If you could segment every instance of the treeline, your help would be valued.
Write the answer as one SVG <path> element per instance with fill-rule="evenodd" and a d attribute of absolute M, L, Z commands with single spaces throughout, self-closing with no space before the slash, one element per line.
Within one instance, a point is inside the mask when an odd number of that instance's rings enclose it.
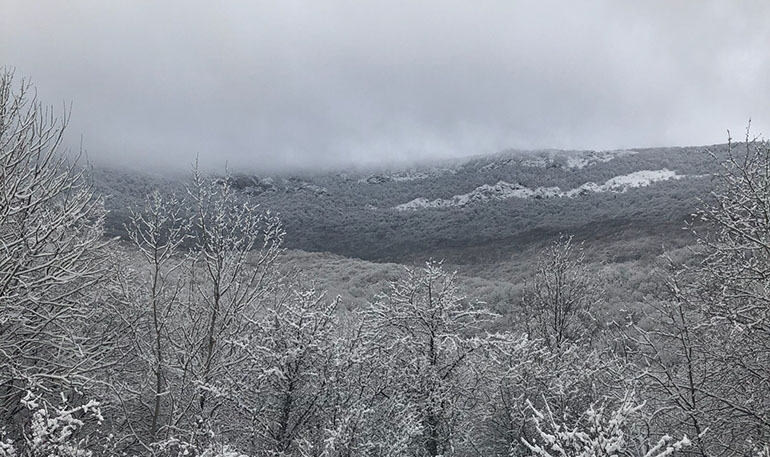
<path fill-rule="evenodd" d="M 224 180 L 211 179 L 196 171 L 181 196 L 152 191 L 142 207 L 130 209 L 123 239 L 104 238 L 105 207 L 84 172 L 58 151 L 67 119 L 55 117 L 34 99 L 32 86 L 4 73 L 0 79 L 0 339 L 0 456 L 195 455 L 218 456 L 487 456 L 491 455 L 588 456 L 694 454 L 704 456 L 768 455 L 770 435 L 770 258 L 770 149 L 766 143 L 748 141 L 730 152 L 712 200 L 701 205 L 695 253 L 671 262 L 659 279 L 667 292 L 657 303 L 657 313 L 611 326 L 594 317 L 605 298 L 584 262 L 582 245 L 563 236 L 542 252 L 519 304 L 522 313 L 501 333 L 498 315 L 464 297 L 453 274 L 436 261 L 409 270 L 365 306 L 350 311 L 302 275 L 279 268 L 285 233 L 277 217 L 257 210 Z"/>

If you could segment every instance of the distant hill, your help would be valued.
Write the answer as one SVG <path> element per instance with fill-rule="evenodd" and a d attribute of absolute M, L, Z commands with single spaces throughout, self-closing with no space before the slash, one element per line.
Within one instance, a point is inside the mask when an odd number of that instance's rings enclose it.
<path fill-rule="evenodd" d="M 407 168 L 366 172 L 344 172 L 296 176 L 287 175 L 259 176 L 233 174 L 230 183 L 247 199 L 281 216 L 287 231 L 286 246 L 309 252 L 324 252 L 372 261 L 406 263 L 429 257 L 445 258 L 458 266 L 500 262 L 562 233 L 571 233 L 588 242 L 643 240 L 643 245 L 628 243 L 628 249 L 604 255 L 633 260 L 665 244 L 676 247 L 689 242 L 681 228 L 701 198 L 707 198 L 718 163 L 706 150 L 721 158 L 726 152 L 726 144 L 705 147 L 630 149 L 614 151 L 505 151 L 495 154 Z M 144 194 L 156 188 L 163 192 L 184 194 L 185 179 L 134 174 L 114 169 L 95 169 L 93 174 L 96 187 L 107 196 L 109 233 L 119 235 L 129 207 L 139 204 Z"/>

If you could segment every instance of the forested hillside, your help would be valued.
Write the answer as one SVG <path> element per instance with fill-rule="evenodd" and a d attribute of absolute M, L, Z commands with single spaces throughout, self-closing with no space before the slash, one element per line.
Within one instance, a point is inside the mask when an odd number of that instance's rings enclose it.
<path fill-rule="evenodd" d="M 281 217 L 287 233 L 287 247 L 309 251 L 320 251 L 369 260 L 407 262 L 438 255 L 455 258 L 462 263 L 499 261 L 533 242 L 546 240 L 563 231 L 587 237 L 612 237 L 628 231 L 633 239 L 646 232 L 659 234 L 658 246 L 664 242 L 682 244 L 677 231 L 713 186 L 711 175 L 725 157 L 727 144 L 704 147 L 648 149 L 600 152 L 572 151 L 508 152 L 450 163 L 374 173 L 340 173 L 298 176 L 251 176 L 234 174 L 227 177 L 228 184 L 247 201 Z M 159 188 L 166 192 L 184 193 L 186 179 L 134 174 L 120 170 L 98 169 L 93 171 L 95 187 L 106 197 L 108 233 L 120 235 L 129 208 L 138 204 L 148 189 Z"/>
<path fill-rule="evenodd" d="M 407 170 L 301 176 L 209 175 L 196 168 L 186 179 L 84 167 L 60 148 L 68 118 L 52 116 L 32 95 L 35 88 L 3 72 L 0 79 L 0 454 L 6 456 L 461 456 L 770 456 L 770 144 L 756 140 L 710 147 L 611 151 L 515 151 Z"/>

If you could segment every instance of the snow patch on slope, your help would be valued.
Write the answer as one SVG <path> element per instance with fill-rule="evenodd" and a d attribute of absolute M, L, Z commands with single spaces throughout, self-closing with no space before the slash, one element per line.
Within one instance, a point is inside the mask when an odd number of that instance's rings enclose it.
<path fill-rule="evenodd" d="M 433 208 L 460 207 L 476 203 L 481 203 L 492 200 L 504 200 L 512 198 L 540 198 L 563 197 L 572 198 L 591 193 L 607 192 L 622 193 L 629 189 L 648 186 L 656 182 L 674 179 L 681 179 L 687 177 L 667 169 L 660 170 L 644 170 L 611 178 L 601 185 L 593 182 L 588 182 L 576 188 L 563 191 L 558 187 L 538 187 L 533 189 L 517 184 L 513 184 L 501 181 L 493 185 L 486 184 L 478 187 L 469 193 L 456 195 L 449 199 L 441 199 L 429 200 L 422 197 L 396 206 L 396 210 L 402 211 Z"/>
<path fill-rule="evenodd" d="M 418 198 L 406 203 L 396 206 L 395 209 L 400 210 L 414 210 L 422 208 L 440 208 L 460 206 L 464 206 L 475 203 L 480 203 L 491 200 L 502 200 L 512 198 L 540 198 L 556 196 L 561 190 L 557 187 L 539 187 L 535 189 L 531 189 L 521 185 L 508 183 L 500 180 L 497 184 L 491 185 L 486 184 L 478 187 L 469 193 L 454 196 L 450 199 L 442 199 L 430 200 L 423 198 Z"/>
<path fill-rule="evenodd" d="M 625 191 L 629 188 L 633 188 L 647 186 L 654 182 L 672 179 L 679 179 L 683 177 L 675 172 L 667 169 L 660 170 L 644 170 L 631 173 L 626 175 L 618 176 L 607 181 L 603 186 L 609 190 L 616 190 L 621 189 Z"/>

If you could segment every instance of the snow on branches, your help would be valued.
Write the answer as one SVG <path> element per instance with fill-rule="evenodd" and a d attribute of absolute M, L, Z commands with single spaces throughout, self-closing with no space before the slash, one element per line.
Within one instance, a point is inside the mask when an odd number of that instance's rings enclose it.
<path fill-rule="evenodd" d="M 635 403 L 628 393 L 615 410 L 608 410 L 605 404 L 592 405 L 574 425 L 563 424 L 556 420 L 547 403 L 542 412 L 532 406 L 533 418 L 539 436 L 537 442 L 523 441 L 527 448 L 539 457 L 609 457 L 637 455 L 636 451 L 640 450 L 638 437 L 632 437 L 632 417 L 642 409 L 644 405 Z M 676 441 L 667 434 L 656 441 L 644 443 L 643 457 L 667 457 L 689 445 L 690 441 L 686 436 Z"/>

